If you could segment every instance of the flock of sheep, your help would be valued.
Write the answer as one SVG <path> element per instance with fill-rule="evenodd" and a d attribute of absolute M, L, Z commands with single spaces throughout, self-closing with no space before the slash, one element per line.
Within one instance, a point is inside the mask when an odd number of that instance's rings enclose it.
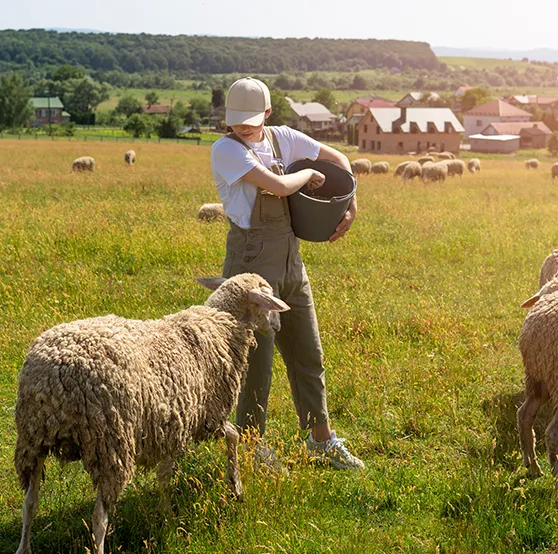
<path fill-rule="evenodd" d="M 93 157 L 87 156 L 83 156 L 75 159 L 72 163 L 72 171 L 79 171 L 77 172 L 86 171 L 94 171 L 95 167 L 95 161 Z M 135 164 L 136 158 L 136 154 L 134 150 L 128 150 L 124 155 L 124 159 L 126 163 L 131 166 Z"/>

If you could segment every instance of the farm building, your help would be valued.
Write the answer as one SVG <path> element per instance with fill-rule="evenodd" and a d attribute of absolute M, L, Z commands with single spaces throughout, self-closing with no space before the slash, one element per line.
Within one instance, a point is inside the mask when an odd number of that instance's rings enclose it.
<path fill-rule="evenodd" d="M 373 94 L 366 96 L 357 98 L 351 102 L 345 113 L 348 121 L 352 118 L 353 115 L 364 115 L 369 108 L 379 108 L 394 107 L 396 106 L 396 102 L 388 100 L 379 96 Z"/>
<path fill-rule="evenodd" d="M 401 99 L 396 105 L 398 107 L 427 107 L 429 101 L 438 101 L 440 98 L 439 94 L 432 92 L 410 92 Z"/>
<path fill-rule="evenodd" d="M 458 152 L 463 128 L 460 122 L 449 108 L 395 108 L 370 108 L 359 123 L 357 128 L 359 152 L 373 152 L 389 154 L 400 154 L 410 152 L 421 152 L 433 147 L 440 151 Z"/>
<path fill-rule="evenodd" d="M 465 131 L 464 138 L 468 138 L 470 135 L 479 134 L 491 123 L 508 122 L 527 122 L 532 119 L 532 115 L 525 111 L 501 100 L 493 100 L 493 101 L 480 105 L 463 114 Z"/>
<path fill-rule="evenodd" d="M 315 135 L 324 132 L 332 131 L 336 130 L 337 122 L 336 116 L 327 108 L 323 105 L 317 102 L 298 103 L 287 97 L 286 98 L 291 108 L 291 112 L 288 117 L 288 124 L 293 128 L 311 135 Z"/>
<path fill-rule="evenodd" d="M 520 138 L 520 149 L 542 148 L 546 148 L 549 140 L 552 133 L 548 127 L 542 122 L 517 122 L 491 123 L 482 131 L 481 135 L 518 135 Z"/>
<path fill-rule="evenodd" d="M 171 107 L 168 105 L 151 104 L 153 105 L 146 104 L 141 106 L 142 112 L 151 115 L 160 115 L 167 116 L 170 112 Z"/>
<path fill-rule="evenodd" d="M 59 124 L 70 120 L 70 114 L 65 111 L 62 103 L 58 97 L 33 97 L 31 101 L 34 113 L 33 118 L 27 123 L 32 127 L 39 127 L 50 124 Z"/>
<path fill-rule="evenodd" d="M 517 135 L 488 135 L 476 134 L 469 137 L 470 144 L 472 152 L 497 153 L 512 153 L 520 148 L 520 137 Z"/>
<path fill-rule="evenodd" d="M 558 116 L 558 97 L 531 95 L 516 95 L 514 96 L 509 96 L 504 98 L 504 100 L 514 106 L 522 108 L 527 107 L 536 107 L 547 113 L 552 113 Z"/>

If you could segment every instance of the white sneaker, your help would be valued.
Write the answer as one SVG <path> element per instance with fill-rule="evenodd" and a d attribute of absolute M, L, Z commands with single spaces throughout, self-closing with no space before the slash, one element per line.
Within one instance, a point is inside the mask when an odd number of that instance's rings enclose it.
<path fill-rule="evenodd" d="M 319 459 L 331 463 L 335 468 L 345 470 L 362 470 L 365 466 L 362 460 L 351 454 L 344 445 L 345 439 L 336 437 L 336 431 L 332 431 L 331 437 L 325 441 L 316 441 L 311 432 L 306 442 L 308 454 L 312 459 Z"/>
<path fill-rule="evenodd" d="M 267 471 L 271 473 L 282 474 L 286 476 L 290 475 L 288 470 L 280 460 L 274 448 L 268 445 L 264 438 L 261 438 L 255 448 L 254 453 L 254 471 Z"/>

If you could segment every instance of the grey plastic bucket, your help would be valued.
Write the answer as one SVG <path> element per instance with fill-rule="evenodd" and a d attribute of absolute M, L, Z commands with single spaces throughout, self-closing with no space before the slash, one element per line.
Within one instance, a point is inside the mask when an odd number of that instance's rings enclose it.
<path fill-rule="evenodd" d="M 354 178 L 348 171 L 329 161 L 304 159 L 295 162 L 288 166 L 286 173 L 290 174 L 307 168 L 311 168 L 324 174 L 326 178 L 324 184 L 319 188 L 311 192 L 304 186 L 288 197 L 292 228 L 296 236 L 301 239 L 314 242 L 322 242 L 327 241 L 346 212 L 353 196 L 356 192 L 356 182 Z"/>

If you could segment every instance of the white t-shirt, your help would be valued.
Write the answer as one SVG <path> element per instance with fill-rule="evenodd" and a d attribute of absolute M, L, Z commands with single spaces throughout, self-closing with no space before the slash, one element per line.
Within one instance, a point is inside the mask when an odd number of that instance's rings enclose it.
<path fill-rule="evenodd" d="M 225 213 L 234 223 L 243 228 L 249 228 L 251 215 L 255 201 L 258 187 L 243 180 L 242 177 L 252 169 L 257 166 L 258 162 L 245 146 L 233 139 L 223 137 L 214 143 L 211 153 L 211 159 L 213 174 L 217 188 Z M 272 127 L 279 144 L 283 163 L 286 168 L 295 161 L 306 158 L 316 160 L 320 150 L 320 143 L 308 136 L 287 126 Z M 263 141 L 258 143 L 245 142 L 258 156 L 262 165 L 269 168 L 273 161 L 272 149 L 268 140 L 265 136 Z"/>

